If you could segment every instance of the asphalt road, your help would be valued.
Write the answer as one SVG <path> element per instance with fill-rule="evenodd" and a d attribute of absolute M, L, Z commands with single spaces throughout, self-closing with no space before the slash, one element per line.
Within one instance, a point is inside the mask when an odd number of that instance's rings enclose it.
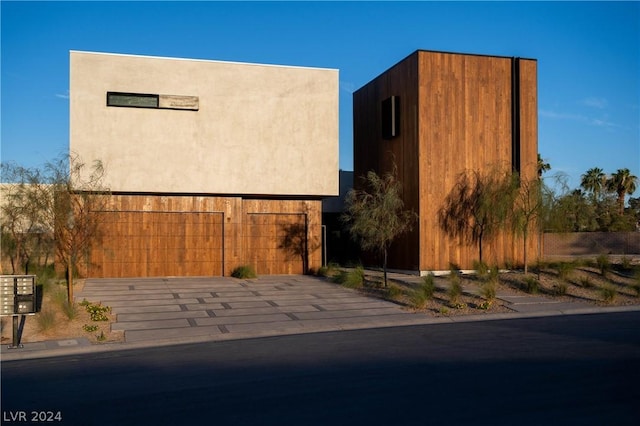
<path fill-rule="evenodd" d="M 28 424 L 34 417 L 61 424 L 78 425 L 348 425 L 635 425 L 640 424 L 640 312 L 621 313 L 416 326 L 314 334 L 131 350 L 42 359 L 2 362 L 2 424 Z"/>

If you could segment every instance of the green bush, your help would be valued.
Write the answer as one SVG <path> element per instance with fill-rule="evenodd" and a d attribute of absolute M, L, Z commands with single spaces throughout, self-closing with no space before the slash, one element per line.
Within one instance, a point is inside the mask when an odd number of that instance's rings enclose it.
<path fill-rule="evenodd" d="M 242 279 L 246 279 L 255 278 L 258 276 L 252 266 L 248 265 L 242 265 L 244 266 L 239 266 L 234 269 L 231 274 L 232 277 Z"/>
<path fill-rule="evenodd" d="M 583 288 L 588 288 L 586 289 L 592 288 L 595 286 L 589 277 L 582 277 L 580 280 L 580 282 Z"/>
<path fill-rule="evenodd" d="M 45 331 L 51 329 L 55 324 L 55 312 L 52 310 L 47 308 L 44 309 L 36 315 L 36 320 L 40 331 Z"/>
<path fill-rule="evenodd" d="M 111 312 L 111 308 L 108 306 L 103 306 L 100 304 L 89 304 L 85 306 L 86 311 L 90 314 L 91 321 L 109 321 L 107 314 Z"/>
<path fill-rule="evenodd" d="M 600 292 L 602 299 L 605 303 L 612 303 L 615 299 L 617 295 L 617 292 L 615 288 L 609 285 L 605 286 L 603 286 L 600 290 Z"/>
<path fill-rule="evenodd" d="M 346 270 L 340 270 L 331 277 L 331 281 L 334 283 L 339 284 L 343 284 L 345 283 L 347 279 L 348 273 Z"/>
<path fill-rule="evenodd" d="M 58 305 L 62 307 L 64 304 L 68 302 L 68 294 L 66 288 L 63 287 L 59 285 L 55 285 L 50 291 L 52 291 L 52 300 Z"/>
<path fill-rule="evenodd" d="M 576 264 L 573 262 L 559 262 L 556 267 L 558 272 L 558 276 L 561 280 L 566 281 L 570 280 L 571 275 L 576 268 Z"/>
<path fill-rule="evenodd" d="M 435 292 L 436 291 L 435 280 L 433 275 L 428 275 L 423 277 L 422 282 L 420 286 L 420 291 L 425 294 L 425 295 L 428 299 L 432 299 Z"/>
<path fill-rule="evenodd" d="M 611 263 L 608 255 L 604 254 L 600 254 L 596 259 L 596 264 L 601 273 L 601 274 L 605 278 L 611 269 Z"/>
<path fill-rule="evenodd" d="M 393 284 L 389 284 L 389 285 L 386 290 L 386 297 L 392 300 L 396 300 L 397 299 L 401 296 L 403 295 L 403 290 L 399 287 Z"/>
<path fill-rule="evenodd" d="M 449 280 L 450 286 L 448 291 L 449 301 L 451 305 L 456 305 L 459 299 L 463 292 L 460 276 L 459 276 L 458 272 L 452 272 L 449 276 Z"/>
<path fill-rule="evenodd" d="M 361 266 L 357 266 L 357 267 L 349 271 L 345 270 L 340 270 L 332 276 L 331 281 L 349 288 L 361 288 L 364 286 L 365 278 L 364 270 Z"/>
<path fill-rule="evenodd" d="M 77 305 L 74 303 L 70 303 L 66 299 L 61 305 L 61 307 L 62 311 L 69 320 L 73 320 L 77 317 L 78 313 Z"/>
<path fill-rule="evenodd" d="M 473 268 L 476 272 L 477 276 L 481 281 L 485 281 L 489 279 L 490 269 L 486 263 L 478 261 L 474 261 L 473 264 Z"/>
<path fill-rule="evenodd" d="M 347 272 L 347 273 L 342 285 L 349 288 L 362 288 L 364 284 L 365 278 L 364 269 L 360 266 L 359 266 Z"/>
<path fill-rule="evenodd" d="M 489 302 L 493 301 L 496 297 L 497 290 L 496 289 L 496 285 L 495 281 L 489 281 L 485 283 L 484 283 L 480 291 L 481 296 L 488 302 Z"/>
<path fill-rule="evenodd" d="M 556 296 L 562 296 L 566 294 L 567 292 L 568 287 L 566 283 L 564 282 L 560 282 L 553 285 L 553 294 Z"/>
<path fill-rule="evenodd" d="M 326 266 L 323 266 L 318 269 L 317 274 L 319 276 L 331 278 L 332 277 L 337 273 L 339 272 L 338 268 L 340 266 L 334 263 L 330 263 Z"/>
<path fill-rule="evenodd" d="M 86 324 L 82 326 L 82 328 L 83 330 L 90 333 L 97 331 L 99 327 L 96 325 L 92 325 Z"/>
<path fill-rule="evenodd" d="M 488 281 L 493 282 L 497 284 L 499 280 L 499 274 L 500 270 L 498 266 L 499 265 L 495 265 L 489 270 Z"/>
<path fill-rule="evenodd" d="M 539 291 L 540 284 L 539 282 L 535 277 L 531 276 L 526 276 L 524 279 L 524 291 L 530 294 L 537 294 Z"/>
<path fill-rule="evenodd" d="M 426 305 L 428 300 L 432 300 L 435 292 L 435 287 L 434 278 L 432 274 L 427 276 L 423 277 L 423 281 L 418 288 L 414 290 L 411 294 L 410 299 L 413 306 L 418 309 L 423 309 Z"/>

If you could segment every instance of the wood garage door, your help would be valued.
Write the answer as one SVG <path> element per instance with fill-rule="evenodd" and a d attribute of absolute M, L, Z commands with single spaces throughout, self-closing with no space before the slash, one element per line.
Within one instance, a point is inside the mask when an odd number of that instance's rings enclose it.
<path fill-rule="evenodd" d="M 102 227 L 102 234 L 98 242 L 91 252 L 87 276 L 92 277 L 143 277 L 166 276 L 218 276 L 223 274 L 223 253 L 224 247 L 223 212 L 156 212 L 120 211 L 118 212 L 100 212 Z"/>
<path fill-rule="evenodd" d="M 247 214 L 245 225 L 245 244 L 246 256 L 248 263 L 254 266 L 258 274 L 303 274 L 307 268 L 308 256 L 306 214 Z"/>

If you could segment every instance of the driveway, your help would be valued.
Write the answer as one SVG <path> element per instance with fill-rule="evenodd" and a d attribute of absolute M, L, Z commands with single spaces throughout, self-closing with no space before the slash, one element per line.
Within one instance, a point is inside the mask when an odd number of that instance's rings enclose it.
<path fill-rule="evenodd" d="M 216 340 L 327 331 L 420 324 L 428 322 L 427 316 L 407 312 L 394 303 L 367 297 L 318 277 L 299 275 L 262 276 L 256 279 L 237 279 L 228 277 L 100 279 L 88 279 L 82 291 L 76 293 L 77 300 L 85 299 L 110 306 L 117 319 L 112 325 L 113 331 L 123 331 L 126 343 L 163 341 Z"/>

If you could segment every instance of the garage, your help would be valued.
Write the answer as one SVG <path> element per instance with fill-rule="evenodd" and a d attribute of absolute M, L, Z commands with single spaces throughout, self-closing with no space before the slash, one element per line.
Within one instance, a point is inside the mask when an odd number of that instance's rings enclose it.
<path fill-rule="evenodd" d="M 254 266 L 258 274 L 302 274 L 307 270 L 309 251 L 307 236 L 307 214 L 275 213 L 251 213 L 246 215 L 245 228 L 245 249 L 248 263 Z"/>
<path fill-rule="evenodd" d="M 224 224 L 223 212 L 121 211 L 107 211 L 96 213 L 100 216 L 101 232 L 88 258 L 87 277 L 147 277 L 170 276 L 220 276 L 224 274 Z"/>

